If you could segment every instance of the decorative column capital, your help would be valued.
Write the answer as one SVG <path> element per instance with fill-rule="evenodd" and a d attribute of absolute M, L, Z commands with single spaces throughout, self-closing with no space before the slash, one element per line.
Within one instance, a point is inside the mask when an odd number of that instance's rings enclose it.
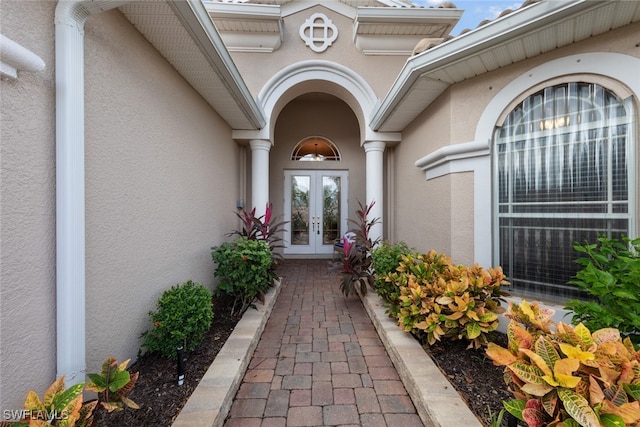
<path fill-rule="evenodd" d="M 257 139 L 253 139 L 255 140 L 250 140 L 249 144 L 252 151 L 255 151 L 260 150 L 269 152 L 272 145 L 272 144 L 269 140 Z"/>
<path fill-rule="evenodd" d="M 386 146 L 385 142 L 381 141 L 368 141 L 363 144 L 363 145 L 365 152 L 376 152 L 374 151 L 384 152 Z"/>

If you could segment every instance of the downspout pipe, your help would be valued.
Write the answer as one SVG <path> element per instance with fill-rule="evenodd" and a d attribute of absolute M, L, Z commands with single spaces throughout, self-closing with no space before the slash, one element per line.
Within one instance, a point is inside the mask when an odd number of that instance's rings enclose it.
<path fill-rule="evenodd" d="M 125 3 L 117 1 L 59 0 L 55 13 L 55 70 L 56 92 L 56 311 L 56 325 L 57 377 L 65 375 L 67 384 L 73 385 L 84 381 L 86 372 L 85 274 L 85 219 L 84 120 L 84 23 L 89 16 L 117 7 Z"/>
<path fill-rule="evenodd" d="M 55 30 L 56 130 L 56 279 L 57 377 L 64 375 L 69 386 L 84 381 L 86 370 L 85 339 L 86 335 L 85 320 L 85 248 L 84 187 L 84 50 L 83 29 L 85 20 L 89 15 L 80 2 L 60 1 L 56 7 Z"/>

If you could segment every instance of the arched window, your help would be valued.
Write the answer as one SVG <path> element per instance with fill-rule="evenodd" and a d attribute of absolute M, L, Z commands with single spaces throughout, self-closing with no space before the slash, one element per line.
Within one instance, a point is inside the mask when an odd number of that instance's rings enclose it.
<path fill-rule="evenodd" d="M 308 137 L 299 142 L 294 148 L 291 156 L 291 160 L 300 161 L 340 161 L 341 157 L 337 147 L 329 140 L 323 137 L 315 136 Z"/>
<path fill-rule="evenodd" d="M 509 112 L 494 134 L 494 170 L 495 248 L 497 257 L 516 293 L 533 296 L 554 296 L 559 299 L 579 297 L 579 291 L 567 283 L 580 267 L 574 261 L 578 256 L 573 247 L 574 243 L 595 242 L 599 234 L 614 237 L 631 234 L 634 203 L 633 179 L 635 142 L 632 97 L 623 100 L 610 90 L 594 83 L 572 82 L 547 87 L 526 97 Z"/>

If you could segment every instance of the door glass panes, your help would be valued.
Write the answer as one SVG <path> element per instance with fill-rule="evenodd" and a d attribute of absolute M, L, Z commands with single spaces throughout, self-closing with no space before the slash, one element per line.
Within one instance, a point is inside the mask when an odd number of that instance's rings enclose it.
<path fill-rule="evenodd" d="M 348 186 L 348 172 L 336 170 L 285 170 L 285 186 L 284 219 L 290 224 L 286 229 L 284 236 L 284 254 L 328 255 L 333 253 L 335 241 L 347 230 Z"/>
<path fill-rule="evenodd" d="M 309 245 L 309 216 L 310 210 L 309 201 L 311 180 L 310 176 L 291 176 L 291 190 L 291 242 L 292 245 Z"/>
<path fill-rule="evenodd" d="M 597 84 L 577 82 L 548 87 L 526 98 L 512 110 L 495 134 L 495 178 L 497 226 L 497 256 L 514 291 L 535 296 L 554 296 L 559 299 L 580 297 L 579 291 L 567 283 L 581 267 L 574 262 L 578 255 L 573 248 L 574 243 L 594 242 L 599 235 L 614 237 L 629 235 L 631 202 L 629 188 L 631 168 L 629 150 L 633 145 L 631 100 L 623 101 L 612 92 Z"/>
<path fill-rule="evenodd" d="M 340 231 L 340 191 L 341 185 L 339 176 L 322 176 L 323 202 L 323 244 L 333 244 L 338 239 Z"/>

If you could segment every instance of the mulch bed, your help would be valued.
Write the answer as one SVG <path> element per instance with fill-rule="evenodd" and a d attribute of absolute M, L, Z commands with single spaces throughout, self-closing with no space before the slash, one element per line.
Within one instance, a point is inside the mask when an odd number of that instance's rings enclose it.
<path fill-rule="evenodd" d="M 186 354 L 185 375 L 185 383 L 181 386 L 177 385 L 177 366 L 175 361 L 153 355 L 144 355 L 128 368 L 130 372 L 140 372 L 139 378 L 134 389 L 128 396 L 141 407 L 138 411 L 127 408 L 122 411 L 108 414 L 102 409 L 96 410 L 94 427 L 118 427 L 131 426 L 142 427 L 146 426 L 163 427 L 171 425 L 209 367 L 242 316 L 231 315 L 232 300 L 225 296 L 212 296 L 214 317 L 211 329 L 206 333 L 202 346 Z"/>
<path fill-rule="evenodd" d="M 492 417 L 497 415 L 503 407 L 502 402 L 513 399 L 513 395 L 507 391 L 503 377 L 504 367 L 493 365 L 492 361 L 487 357 L 483 349 L 467 349 L 468 343 L 463 341 L 448 341 L 439 343 L 430 347 L 422 344 L 426 351 L 465 401 L 467 405 L 476 416 L 482 421 L 485 426 L 490 426 Z M 490 339 L 497 344 L 507 348 L 507 336 L 500 333 L 494 333 Z M 506 413 L 502 425 L 507 426 Z"/>
<path fill-rule="evenodd" d="M 140 377 L 129 397 L 142 408 L 138 410 L 127 409 L 109 414 L 102 409 L 96 411 L 94 427 L 150 426 L 159 427 L 167 427 L 171 425 L 232 331 L 241 317 L 231 315 L 231 300 L 227 297 L 213 296 L 214 320 L 211 328 L 207 333 L 201 347 L 187 354 L 185 382 L 183 386 L 177 386 L 176 362 L 171 360 L 151 355 L 143 355 L 129 368 L 130 372 L 140 372 Z M 490 426 L 491 414 L 496 414 L 502 409 L 502 401 L 513 398 L 505 389 L 502 373 L 503 368 L 494 366 L 481 350 L 466 349 L 467 343 L 459 341 L 439 343 L 431 347 L 424 347 L 473 412 L 486 426 Z M 506 336 L 497 333 L 494 339 L 501 346 L 506 346 Z"/>

